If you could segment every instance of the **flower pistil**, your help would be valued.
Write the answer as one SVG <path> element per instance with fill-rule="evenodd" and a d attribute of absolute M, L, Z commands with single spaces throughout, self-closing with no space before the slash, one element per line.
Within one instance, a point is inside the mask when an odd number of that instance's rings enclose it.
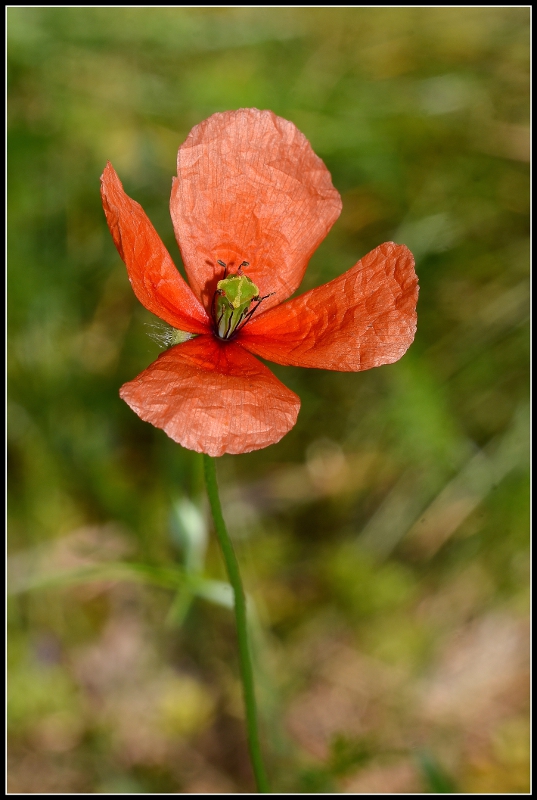
<path fill-rule="evenodd" d="M 217 262 L 224 267 L 224 278 L 217 283 L 217 287 L 213 297 L 212 312 L 214 331 L 217 337 L 222 340 L 229 340 L 235 336 L 251 317 L 264 299 L 271 295 L 260 296 L 258 287 L 242 270 L 243 266 L 249 266 L 249 262 L 243 261 L 235 274 L 227 275 L 227 265 L 221 261 Z"/>

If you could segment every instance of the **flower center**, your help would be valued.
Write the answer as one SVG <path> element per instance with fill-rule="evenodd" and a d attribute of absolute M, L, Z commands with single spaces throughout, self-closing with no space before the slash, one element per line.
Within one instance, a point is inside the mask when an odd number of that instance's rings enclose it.
<path fill-rule="evenodd" d="M 217 288 L 213 298 L 212 311 L 215 334 L 222 340 L 230 340 L 250 318 L 263 300 L 270 296 L 260 297 L 258 288 L 249 277 L 243 274 L 242 267 L 249 266 L 249 262 L 243 262 L 239 267 L 237 273 L 227 276 L 227 265 L 218 260 L 219 264 L 225 268 L 224 278 L 217 283 Z"/>
<path fill-rule="evenodd" d="M 218 281 L 213 303 L 215 330 L 220 339 L 230 339 L 238 330 L 239 326 L 247 321 L 257 306 L 250 308 L 253 303 L 260 300 L 258 287 L 247 276 L 237 274 Z"/>

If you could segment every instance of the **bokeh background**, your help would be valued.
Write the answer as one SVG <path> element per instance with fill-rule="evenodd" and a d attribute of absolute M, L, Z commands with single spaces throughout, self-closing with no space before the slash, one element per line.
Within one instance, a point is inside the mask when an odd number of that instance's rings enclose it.
<path fill-rule="evenodd" d="M 181 265 L 167 206 L 177 150 L 193 125 L 217 111 L 248 107 L 269 108 L 300 127 L 329 168 L 344 203 L 341 217 L 311 261 L 301 290 L 331 280 L 384 240 L 405 243 L 414 251 L 421 288 L 416 342 L 399 363 L 355 375 L 274 367 L 275 373 L 303 399 L 297 426 L 279 443 L 258 453 L 218 459 L 224 509 L 255 610 L 252 623 L 266 762 L 276 792 L 523 792 L 528 790 L 528 454 L 529 8 L 38 8 L 8 8 L 9 114 L 9 557 L 10 571 L 9 791 L 78 793 L 248 792 L 253 785 L 246 747 L 229 591 L 208 519 L 199 458 L 132 414 L 117 392 L 160 352 L 146 325 L 156 320 L 137 303 L 105 224 L 99 197 L 99 177 L 108 158 Z"/>

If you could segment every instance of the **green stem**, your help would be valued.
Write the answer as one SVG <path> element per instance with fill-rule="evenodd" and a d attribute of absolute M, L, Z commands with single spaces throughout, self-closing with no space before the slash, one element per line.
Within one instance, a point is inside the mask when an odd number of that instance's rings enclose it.
<path fill-rule="evenodd" d="M 203 455 L 206 485 L 217 537 L 221 547 L 229 579 L 234 592 L 234 606 L 237 630 L 240 667 L 246 713 L 247 732 L 250 754 L 258 792 L 263 793 L 270 793 L 261 755 L 257 722 L 257 713 L 254 686 L 253 672 L 248 641 L 246 601 L 241 579 L 238 562 L 223 517 L 217 485 L 215 462 L 209 455 Z"/>

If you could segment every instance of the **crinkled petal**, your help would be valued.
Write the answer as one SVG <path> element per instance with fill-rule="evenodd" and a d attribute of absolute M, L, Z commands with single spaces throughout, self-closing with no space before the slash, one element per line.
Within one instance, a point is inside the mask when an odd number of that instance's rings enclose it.
<path fill-rule="evenodd" d="M 101 197 L 108 225 L 117 249 L 127 268 L 129 278 L 136 296 L 147 309 L 176 328 L 193 333 L 203 333 L 209 331 L 209 321 L 203 308 L 178 271 L 160 238 L 140 205 L 126 194 L 112 165 L 108 162 L 101 178 Z"/>
<path fill-rule="evenodd" d="M 162 429 L 173 439 L 187 448 L 219 457 L 225 453 L 244 453 L 263 448 L 280 440 L 295 424 L 300 406 L 300 399 L 280 382 L 263 364 L 236 344 L 219 342 L 211 336 L 202 336 L 176 346 L 165 352 L 134 380 L 121 386 L 120 395 L 142 419 Z"/>
<path fill-rule="evenodd" d="M 234 272 L 244 260 L 250 264 L 243 269 L 264 295 L 274 294 L 263 302 L 267 309 L 290 296 L 299 285 L 311 255 L 325 237 L 341 211 L 341 199 L 322 160 L 314 153 L 307 139 L 292 123 L 277 116 L 273 112 L 254 109 L 241 110 L 216 114 L 194 127 L 178 153 L 178 178 L 174 180 L 170 206 L 175 232 L 191 287 L 208 309 L 217 283 L 222 276 L 221 260 Z"/>
<path fill-rule="evenodd" d="M 243 330 L 238 341 L 251 352 L 279 364 L 345 371 L 359 371 L 397 361 L 406 351 L 412 342 L 416 331 L 418 286 L 413 257 L 407 247 L 389 242 L 381 245 L 367 255 L 345 274 L 323 286 L 314 289 L 250 321 Z"/>

